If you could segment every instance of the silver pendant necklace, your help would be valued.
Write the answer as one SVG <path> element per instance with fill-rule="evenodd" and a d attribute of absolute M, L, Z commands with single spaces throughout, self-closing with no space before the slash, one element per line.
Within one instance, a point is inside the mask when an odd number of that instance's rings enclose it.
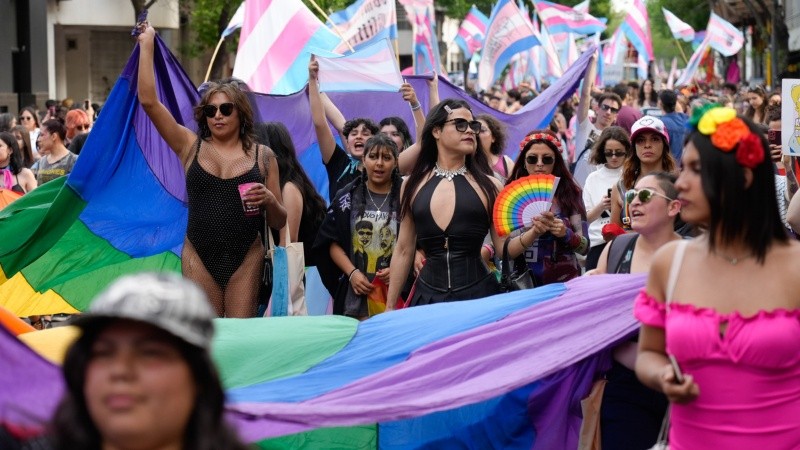
<path fill-rule="evenodd" d="M 454 170 L 442 169 L 437 162 L 433 170 L 434 175 L 438 177 L 444 178 L 451 182 L 452 182 L 453 178 L 457 176 L 464 175 L 467 171 L 465 164 L 458 169 Z"/>
<path fill-rule="evenodd" d="M 372 204 L 376 209 L 376 210 L 380 212 L 388 199 L 389 199 L 391 193 L 387 193 L 386 196 L 380 206 L 378 206 L 376 202 L 374 200 L 370 190 L 367 185 L 367 189 L 368 196 Z"/>

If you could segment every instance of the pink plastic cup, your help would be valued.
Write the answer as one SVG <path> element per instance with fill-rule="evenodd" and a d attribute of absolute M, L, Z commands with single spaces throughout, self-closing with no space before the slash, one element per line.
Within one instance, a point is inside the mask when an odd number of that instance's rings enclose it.
<path fill-rule="evenodd" d="M 245 201 L 245 197 L 249 189 L 254 186 L 258 186 L 258 183 L 251 182 L 249 183 L 245 183 L 238 185 L 238 188 L 245 216 L 256 216 L 260 214 L 260 210 L 259 206 L 255 205 L 248 205 Z"/>

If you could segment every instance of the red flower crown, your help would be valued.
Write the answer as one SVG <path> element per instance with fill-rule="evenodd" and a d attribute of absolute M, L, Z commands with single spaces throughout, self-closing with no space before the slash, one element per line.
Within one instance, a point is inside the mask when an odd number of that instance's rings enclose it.
<path fill-rule="evenodd" d="M 559 152 L 561 149 L 561 143 L 559 139 L 548 133 L 541 133 L 540 132 L 528 134 L 520 143 L 520 151 L 524 150 L 525 146 L 529 143 L 533 141 L 545 141 L 549 142 L 555 146 Z"/>

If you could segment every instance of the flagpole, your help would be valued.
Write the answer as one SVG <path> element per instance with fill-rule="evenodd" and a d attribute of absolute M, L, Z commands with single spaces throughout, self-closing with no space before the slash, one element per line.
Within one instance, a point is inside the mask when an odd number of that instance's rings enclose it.
<path fill-rule="evenodd" d="M 333 22 L 330 18 L 328 14 L 313 0 L 308 1 L 315 7 L 318 12 L 324 16 L 327 21 L 331 23 L 333 30 L 348 47 L 351 52 L 354 52 L 354 49 L 350 43 L 344 37 L 338 28 Z"/>
<path fill-rule="evenodd" d="M 207 69 L 206 76 L 205 74 L 204 82 L 207 82 L 210 76 L 210 73 L 212 69 L 213 64 L 215 60 L 219 50 L 221 46 L 224 41 L 225 37 L 224 36 L 219 39 L 219 40 L 213 53 Z"/>
<path fill-rule="evenodd" d="M 677 38 L 673 37 L 680 52 L 684 60 L 685 64 L 688 64 L 688 60 L 683 49 L 682 50 L 682 46 Z"/>

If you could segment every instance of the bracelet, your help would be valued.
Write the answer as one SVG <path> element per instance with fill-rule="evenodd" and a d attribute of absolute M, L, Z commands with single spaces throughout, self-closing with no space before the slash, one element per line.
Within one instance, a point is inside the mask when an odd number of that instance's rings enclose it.
<path fill-rule="evenodd" d="M 355 268 L 349 273 L 348 277 L 348 281 L 351 281 L 353 274 L 359 269 Z"/>
<path fill-rule="evenodd" d="M 495 250 L 493 246 L 487 243 L 488 244 L 484 244 L 483 247 L 485 249 L 489 252 L 489 259 L 494 258 L 495 254 Z"/>
<path fill-rule="evenodd" d="M 419 110 L 421 108 L 421 104 L 419 102 L 415 104 L 417 105 L 411 105 L 411 110 L 414 111 Z"/>

